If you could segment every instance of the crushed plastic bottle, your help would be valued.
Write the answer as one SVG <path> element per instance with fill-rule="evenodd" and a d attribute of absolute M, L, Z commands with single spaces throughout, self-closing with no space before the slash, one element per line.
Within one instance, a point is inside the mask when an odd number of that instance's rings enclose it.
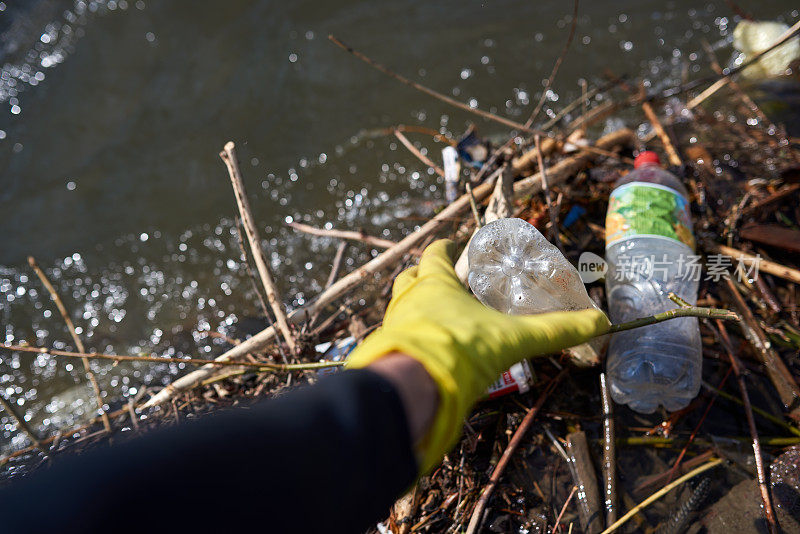
<path fill-rule="evenodd" d="M 468 282 L 473 292 L 481 302 L 488 306 L 508 314 L 536 314 L 545 312 L 597 308 L 588 294 L 578 272 L 564 257 L 534 226 L 519 218 L 502 218 L 488 224 L 475 233 L 469 246 L 468 257 L 469 269 Z M 598 338 L 567 350 L 576 365 L 584 366 L 598 365 L 604 344 L 604 339 Z"/>
<path fill-rule="evenodd" d="M 606 284 L 610 318 L 613 323 L 620 323 L 670 310 L 676 306 L 666 297 L 670 291 L 692 304 L 696 303 L 700 274 L 694 251 L 695 245 L 686 191 L 678 178 L 661 168 L 657 154 L 645 151 L 636 158 L 635 169 L 617 182 L 611 194 L 606 221 L 606 259 L 609 265 Z M 611 336 L 608 353 L 607 371 L 612 399 L 642 413 L 652 413 L 661 405 L 671 412 L 683 408 L 698 394 L 701 383 L 702 351 L 698 320 L 694 318 L 680 318 L 657 324 L 617 333 Z"/>
<path fill-rule="evenodd" d="M 481 302 L 490 307 L 509 314 L 534 314 L 554 311 L 587 309 L 596 307 L 587 292 L 575 267 L 571 265 L 556 247 L 548 241 L 534 226 L 519 218 L 503 218 L 487 224 L 476 233 L 469 247 L 469 286 Z"/>

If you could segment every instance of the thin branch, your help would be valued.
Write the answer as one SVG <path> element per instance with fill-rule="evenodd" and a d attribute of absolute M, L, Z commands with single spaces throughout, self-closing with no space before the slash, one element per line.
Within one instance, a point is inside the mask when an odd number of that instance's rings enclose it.
<path fill-rule="evenodd" d="M 655 447 L 678 446 L 686 443 L 689 440 L 668 437 L 654 436 L 631 436 L 629 437 L 617 438 L 617 446 L 642 446 Z M 796 437 L 777 436 L 761 438 L 762 445 L 774 447 L 785 447 L 800 444 L 800 438 Z M 719 444 L 717 443 L 702 439 L 695 439 L 695 446 L 706 448 L 715 447 Z M 745 443 L 752 443 L 751 436 L 726 436 L 726 439 L 738 441 Z"/>
<path fill-rule="evenodd" d="M 542 126 L 542 129 L 546 131 L 554 126 L 566 115 L 578 107 L 583 107 L 584 109 L 587 101 L 599 93 L 606 90 L 615 84 L 615 82 L 608 82 L 602 86 L 598 86 L 587 92 L 584 84 L 581 96 L 577 98 L 558 112 L 553 118 Z M 585 108 L 582 113 L 582 117 L 586 113 Z"/>
<path fill-rule="evenodd" d="M 337 250 L 333 260 L 332 267 L 324 287 L 325 291 L 335 282 L 338 277 L 341 266 L 344 260 L 345 253 L 348 246 L 347 241 L 340 241 L 337 247 Z M 320 308 L 313 314 L 304 326 L 304 332 L 312 330 L 323 310 Z"/>
<path fill-rule="evenodd" d="M 708 403 L 702 416 L 690 435 L 689 438 L 679 454 L 668 474 L 665 482 L 670 483 L 680 468 L 682 461 L 700 430 L 714 404 L 717 397 L 713 396 Z M 719 386 L 720 390 L 726 382 L 731 372 L 730 368 L 728 371 L 720 382 Z"/>
<path fill-rule="evenodd" d="M 642 108 L 657 135 L 660 139 L 668 157 L 670 165 L 679 166 L 683 163 L 672 141 L 663 126 L 654 110 L 649 102 L 645 101 L 641 103 Z"/>
<path fill-rule="evenodd" d="M 318 228 L 305 224 L 296 222 L 292 222 L 287 225 L 298 231 L 312 235 L 324 237 L 328 237 L 362 242 L 374 247 L 384 249 L 388 249 L 398 244 L 390 240 L 368 235 L 360 231 L 354 231 Z"/>
<path fill-rule="evenodd" d="M 561 242 L 558 221 L 558 211 L 552 201 L 551 195 L 548 183 L 547 174 L 543 159 L 543 153 L 540 141 L 540 136 L 536 133 L 534 140 L 538 166 L 540 170 L 542 178 L 541 179 L 543 191 L 549 213 L 550 221 L 550 239 L 559 249 L 563 255 L 564 251 Z"/>
<path fill-rule="evenodd" d="M 567 40 L 564 45 L 555 63 L 550 75 L 545 84 L 543 91 L 537 104 L 526 123 L 525 128 L 530 128 L 540 112 L 547 98 L 547 94 L 564 59 L 574 37 L 577 23 L 579 2 L 578 0 L 574 0 L 573 11 L 571 25 Z"/>
<path fill-rule="evenodd" d="M 688 102 L 686 107 L 690 110 L 696 107 L 723 87 L 728 84 L 732 77 L 757 61 L 763 56 L 792 38 L 800 32 L 800 19 L 794 25 L 781 35 L 778 39 L 765 49 L 757 53 L 740 65 L 732 69 L 723 69 L 725 76 L 721 77 L 705 90 Z M 690 83 L 680 87 L 678 92 L 699 86 L 702 81 L 701 79 L 700 83 Z M 665 92 L 665 96 L 671 96 L 678 93 L 666 94 L 670 92 Z"/>
<path fill-rule="evenodd" d="M 609 334 L 650 325 L 681 317 L 692 317 L 727 320 L 742 320 L 734 311 L 724 309 L 690 306 L 688 307 L 682 307 L 653 315 L 618 324 L 613 324 L 608 332 Z"/>
<path fill-rule="evenodd" d="M 483 226 L 483 224 L 473 192 L 471 185 L 468 181 L 466 184 L 466 191 L 469 196 L 470 202 L 470 207 L 474 218 L 476 223 L 476 228 L 479 229 Z"/>
<path fill-rule="evenodd" d="M 517 130 L 532 134 L 534 131 L 524 125 L 494 114 L 466 104 L 416 82 L 396 73 L 346 44 L 333 35 L 328 35 L 329 40 L 338 46 L 374 68 L 393 78 L 402 83 L 462 110 L 475 114 Z"/>
<path fill-rule="evenodd" d="M 0 393 L 0 405 L 4 409 L 11 419 L 15 421 L 18 429 L 25 434 L 34 446 L 40 450 L 43 454 L 47 455 L 49 452 L 36 434 L 27 424 L 23 417 L 18 414 L 11 403 L 1 391 Z"/>
<path fill-rule="evenodd" d="M 605 373 L 600 373 L 600 386 L 603 415 L 603 473 L 605 481 L 604 490 L 604 497 L 606 512 L 606 526 L 615 522 L 618 514 L 617 507 L 616 462 L 616 449 L 613 407 Z"/>
<path fill-rule="evenodd" d="M 394 130 L 394 134 L 397 139 L 415 156 L 426 165 L 434 170 L 439 176 L 444 177 L 445 175 L 444 171 L 426 156 L 410 142 L 410 140 L 398 130 Z"/>
<path fill-rule="evenodd" d="M 473 534 L 478 531 L 485 508 L 503 472 L 543 405 L 551 393 L 566 375 L 567 369 L 565 368 L 553 379 L 542 392 L 531 409 L 527 413 L 518 427 L 494 469 L 487 484 L 483 489 L 471 517 L 466 534 Z"/>
<path fill-rule="evenodd" d="M 730 85 L 744 105 L 758 119 L 769 128 L 773 127 L 777 133 L 778 129 L 746 92 L 744 92 L 737 82 L 730 80 Z M 717 59 L 711 44 L 706 40 L 702 38 L 701 43 L 709 59 L 710 64 L 713 70 L 718 74 L 723 75 L 723 69 Z M 786 138 L 782 136 L 784 140 Z"/>
<path fill-rule="evenodd" d="M 574 485 L 559 514 L 556 519 L 555 524 L 550 534 L 555 534 L 560 524 L 562 518 L 567 508 L 573 497 L 578 489 L 578 485 Z"/>
<path fill-rule="evenodd" d="M 779 354 L 773 348 L 771 343 L 737 288 L 730 278 L 726 278 L 725 282 L 729 293 L 733 298 L 733 303 L 741 315 L 740 327 L 766 369 L 768 375 L 784 405 L 791 408 L 791 413 L 798 414 L 798 408 L 793 406 L 800 397 L 800 387 L 792 374 Z"/>
<path fill-rule="evenodd" d="M 317 362 L 294 364 L 279 364 L 267 362 L 223 361 L 188 358 L 180 358 L 144 356 L 119 355 L 100 353 L 82 353 L 52 349 L 45 347 L 37 347 L 21 345 L 0 344 L 0 349 L 12 351 L 35 353 L 74 358 L 97 359 L 109 360 L 117 362 L 123 361 L 165 363 L 180 363 L 196 365 L 209 365 L 223 367 L 245 367 L 263 371 L 269 370 L 276 371 L 287 371 L 317 369 L 341 366 L 345 362 Z"/>
<path fill-rule="evenodd" d="M 233 188 L 237 204 L 254 261 L 270 305 L 276 318 L 277 325 L 292 353 L 296 354 L 297 346 L 292 332 L 288 324 L 282 302 L 266 261 L 258 233 L 246 194 L 235 151 L 235 146 L 233 142 L 227 142 L 219 155 L 226 165 Z"/>
<path fill-rule="evenodd" d="M 342 240 L 339 244 L 332 264 L 332 268 L 330 272 L 324 288 L 325 289 L 329 288 L 337 279 L 344 259 L 344 255 L 348 246 L 346 242 Z"/>
<path fill-rule="evenodd" d="M 83 344 L 75 329 L 74 325 L 64 305 L 54 287 L 37 263 L 33 256 L 28 256 L 28 263 L 35 272 L 49 293 L 52 299 L 59 311 L 68 329 L 77 350 L 82 353 L 86 352 Z M 83 358 L 83 364 L 86 375 L 90 383 L 94 393 L 99 412 L 101 416 L 104 428 L 107 432 L 111 432 L 112 428 L 104 407 L 105 405 L 99 385 L 94 374 L 91 369 L 88 359 Z"/>
<path fill-rule="evenodd" d="M 745 413 L 751 437 L 757 474 L 758 483 L 763 504 L 764 514 L 771 534 L 777 534 L 779 530 L 771 500 L 769 489 L 767 485 L 767 474 L 764 466 L 759 437 L 756 427 L 749 396 L 741 369 L 741 363 L 735 352 L 724 325 L 721 321 L 716 321 L 721 343 L 727 353 L 738 384 L 745 409 Z"/>
<path fill-rule="evenodd" d="M 753 406 L 752 411 L 772 423 L 783 428 L 796 436 L 800 437 L 800 429 L 797 428 L 791 425 L 782 419 L 760 408 Z M 728 393 L 718 389 L 704 381 L 702 384 L 704 388 L 727 400 L 743 406 L 742 400 Z"/>
<path fill-rule="evenodd" d="M 47 445 L 53 443 L 57 443 L 65 435 L 72 435 L 85 430 L 91 427 L 98 421 L 99 417 L 94 417 L 87 423 L 74 427 L 67 431 L 59 432 L 51 437 L 43 438 L 40 442 L 41 445 Z M 2 466 L 12 459 L 28 453 L 37 448 L 34 444 L 8 454 L 0 459 L 0 466 Z M 127 412 L 129 408 L 125 407 L 109 413 L 108 416 L 111 418 L 115 418 Z"/>

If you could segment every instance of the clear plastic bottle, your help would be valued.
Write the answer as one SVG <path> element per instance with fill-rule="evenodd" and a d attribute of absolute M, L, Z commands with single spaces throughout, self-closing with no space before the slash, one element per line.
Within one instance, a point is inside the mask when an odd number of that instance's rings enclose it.
<path fill-rule="evenodd" d="M 481 302 L 490 307 L 509 314 L 534 314 L 552 311 L 585 309 L 596 307 L 588 294 L 576 268 L 570 264 L 557 248 L 547 240 L 534 226 L 519 218 L 502 218 L 487 224 L 476 233 L 469 246 L 469 286 Z"/>
<path fill-rule="evenodd" d="M 534 226 L 519 218 L 504 218 L 489 223 L 477 232 L 470 243 L 468 254 L 469 272 L 468 281 L 473 292 L 481 302 L 488 306 L 508 314 L 535 314 L 553 311 L 588 309 L 597 307 L 589 296 L 577 271 L 553 244 L 547 241 Z M 596 339 L 567 350 L 577 366 L 589 366 L 598 364 L 604 343 L 604 339 Z"/>
<path fill-rule="evenodd" d="M 695 305 L 701 268 L 694 254 L 695 245 L 686 191 L 679 179 L 662 168 L 656 154 L 652 152 L 643 152 L 636 158 L 635 169 L 617 182 L 610 198 L 606 224 L 606 259 L 609 265 L 606 282 L 609 311 L 612 322 L 619 323 L 669 310 L 676 306 L 666 297 L 670 291 Z M 681 318 L 618 333 L 611 336 L 607 364 L 611 393 L 615 401 L 642 413 L 652 413 L 661 405 L 671 412 L 683 408 L 698 394 L 701 383 L 702 351 L 698 320 L 694 318 Z"/>

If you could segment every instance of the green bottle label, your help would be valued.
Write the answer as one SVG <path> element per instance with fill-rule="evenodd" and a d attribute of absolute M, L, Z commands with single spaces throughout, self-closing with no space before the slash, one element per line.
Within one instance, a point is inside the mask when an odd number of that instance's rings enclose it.
<path fill-rule="evenodd" d="M 688 201 L 676 190 L 660 185 L 642 182 L 632 182 L 621 186 L 613 191 L 610 197 L 606 221 L 606 248 L 625 240 L 640 236 L 660 237 L 675 240 L 683 243 L 693 250 L 695 249 L 695 239 L 693 233 Z"/>

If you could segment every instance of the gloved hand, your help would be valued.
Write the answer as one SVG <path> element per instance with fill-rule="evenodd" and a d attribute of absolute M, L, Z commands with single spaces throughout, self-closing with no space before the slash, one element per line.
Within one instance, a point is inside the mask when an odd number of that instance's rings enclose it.
<path fill-rule="evenodd" d="M 585 342 L 592 337 L 606 333 L 610 324 L 604 314 L 596 309 L 525 316 L 506 315 L 483 305 L 468 292 L 456 276 L 453 266 L 454 242 L 442 239 L 433 243 L 424 250 L 418 266 L 409 268 L 398 276 L 393 287 L 393 296 L 387 308 L 382 325 L 351 353 L 346 368 L 363 368 L 393 351 L 409 355 L 422 364 L 438 386 L 439 407 L 430 430 L 416 447 L 422 475 L 429 472 L 456 443 L 465 418 L 473 405 L 485 392 L 488 386 L 513 364 L 525 358 L 551 353 Z"/>

